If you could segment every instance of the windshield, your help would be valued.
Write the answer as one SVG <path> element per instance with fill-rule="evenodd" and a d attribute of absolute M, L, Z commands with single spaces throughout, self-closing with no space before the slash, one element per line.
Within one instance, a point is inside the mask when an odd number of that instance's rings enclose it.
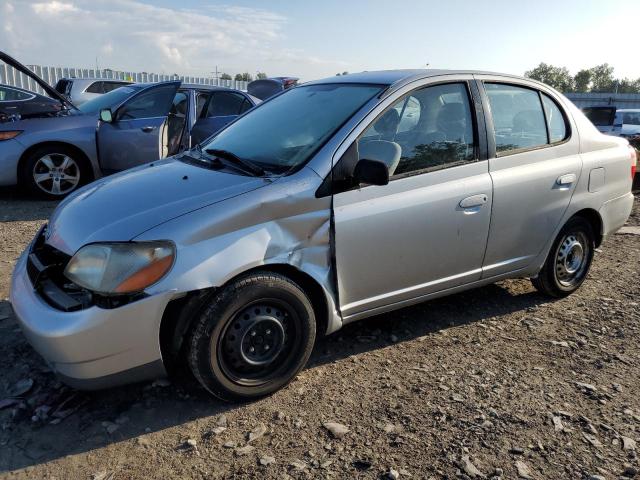
<path fill-rule="evenodd" d="M 118 88 L 107 93 L 94 98 L 79 106 L 79 110 L 85 113 L 96 113 L 105 108 L 113 108 L 131 96 L 142 87 L 128 86 Z"/>
<path fill-rule="evenodd" d="M 323 84 L 297 87 L 257 107 L 224 130 L 203 146 L 203 150 L 216 150 L 230 152 L 237 157 L 251 161 L 274 173 L 282 173 L 305 163 L 353 114 L 383 88 L 378 85 L 340 84 Z"/>

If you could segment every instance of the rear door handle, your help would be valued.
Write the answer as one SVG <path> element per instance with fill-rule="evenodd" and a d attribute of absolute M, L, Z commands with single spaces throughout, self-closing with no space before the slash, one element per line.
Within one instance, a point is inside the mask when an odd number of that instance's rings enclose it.
<path fill-rule="evenodd" d="M 141 128 L 141 129 L 143 132 L 147 132 L 147 133 L 152 131 L 156 128 L 153 126 L 146 126 Z"/>
<path fill-rule="evenodd" d="M 556 183 L 561 186 L 564 185 L 570 185 L 575 182 L 577 178 L 575 173 L 571 173 L 570 174 L 566 174 L 561 176 L 557 178 Z"/>
<path fill-rule="evenodd" d="M 467 209 L 468 208 L 479 207 L 487 203 L 488 198 L 486 194 L 480 194 L 467 197 L 461 200 L 459 204 L 461 208 Z"/>

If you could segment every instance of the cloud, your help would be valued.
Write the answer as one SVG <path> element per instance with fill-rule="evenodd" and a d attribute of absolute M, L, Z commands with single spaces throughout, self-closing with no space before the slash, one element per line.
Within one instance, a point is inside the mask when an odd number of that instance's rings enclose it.
<path fill-rule="evenodd" d="M 224 5 L 204 7 L 200 10 L 162 7 L 135 0 L 45 0 L 35 3 L 21 2 L 5 3 L 3 19 L 4 31 L 0 29 L 0 44 L 23 63 L 59 66 L 87 67 L 93 65 L 97 55 L 104 67 L 134 71 L 146 71 L 200 75 L 207 75 L 216 67 L 229 73 L 264 71 L 274 75 L 287 75 L 318 76 L 343 68 L 342 62 L 313 57 L 289 47 L 283 30 L 289 20 L 282 15 L 263 9 Z"/>

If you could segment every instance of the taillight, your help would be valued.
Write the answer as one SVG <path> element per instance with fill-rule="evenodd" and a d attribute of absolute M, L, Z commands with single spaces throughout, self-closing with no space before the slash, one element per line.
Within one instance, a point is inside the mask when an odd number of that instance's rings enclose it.
<path fill-rule="evenodd" d="M 634 177 L 636 173 L 637 165 L 637 152 L 635 148 L 633 146 L 629 145 L 630 152 L 631 166 L 631 177 L 633 182 Z"/>

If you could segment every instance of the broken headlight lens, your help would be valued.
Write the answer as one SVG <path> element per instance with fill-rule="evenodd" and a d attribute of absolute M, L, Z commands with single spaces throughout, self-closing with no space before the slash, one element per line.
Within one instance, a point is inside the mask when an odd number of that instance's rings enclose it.
<path fill-rule="evenodd" d="M 139 292 L 158 281 L 171 269 L 175 256 L 175 248 L 173 243 L 164 241 L 157 242 L 107 243 L 86 245 L 76 252 L 65 268 L 64 275 L 70 280 L 79 286 L 96 293 L 107 294 L 122 294 Z"/>

